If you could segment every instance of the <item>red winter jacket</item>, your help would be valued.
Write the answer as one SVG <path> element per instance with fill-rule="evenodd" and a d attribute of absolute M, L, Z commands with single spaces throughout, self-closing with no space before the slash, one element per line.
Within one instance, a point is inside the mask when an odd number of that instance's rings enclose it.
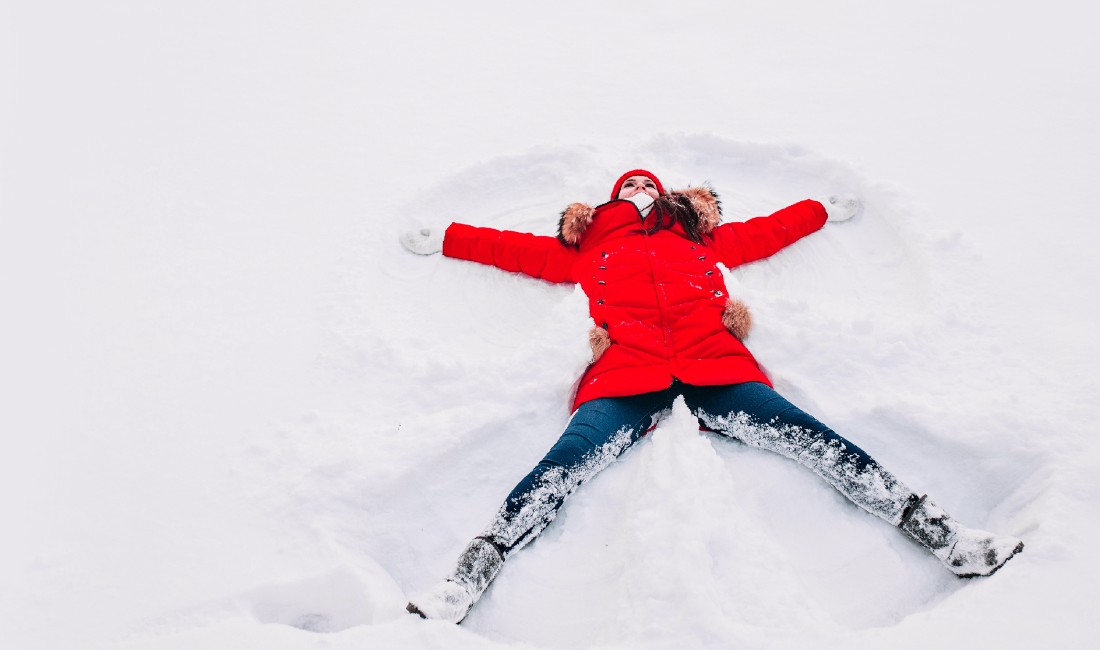
<path fill-rule="evenodd" d="M 578 282 L 588 297 L 591 316 L 610 344 L 585 371 L 572 408 L 592 399 L 645 393 L 668 388 L 675 378 L 690 385 L 721 385 L 755 381 L 770 384 L 750 352 L 722 321 L 730 308 L 728 294 L 718 263 L 730 268 L 769 256 L 825 225 L 826 211 L 817 201 L 805 200 L 765 217 L 719 225 L 717 198 L 711 191 L 694 188 L 683 191 L 698 209 L 703 244 L 693 243 L 679 225 L 648 235 L 640 231 L 655 219 L 652 211 L 644 221 L 633 202 L 616 199 L 592 209 L 575 203 L 564 212 L 560 238 L 454 224 L 447 229 L 443 245 L 443 255 L 490 265 L 554 282 Z"/>

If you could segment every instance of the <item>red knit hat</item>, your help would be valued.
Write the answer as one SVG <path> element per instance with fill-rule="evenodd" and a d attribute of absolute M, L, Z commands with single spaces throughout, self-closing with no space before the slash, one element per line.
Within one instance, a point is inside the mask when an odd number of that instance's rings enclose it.
<path fill-rule="evenodd" d="M 665 195 L 666 191 L 658 178 L 651 172 L 641 169 L 634 169 L 623 174 L 616 182 L 611 193 L 611 200 L 617 199 L 623 183 L 629 178 L 633 176 L 644 176 L 652 180 L 656 185 L 660 195 Z"/>

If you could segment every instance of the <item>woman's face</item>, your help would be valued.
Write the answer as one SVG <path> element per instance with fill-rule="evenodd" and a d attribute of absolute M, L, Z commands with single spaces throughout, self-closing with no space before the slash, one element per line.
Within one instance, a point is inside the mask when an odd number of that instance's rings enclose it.
<path fill-rule="evenodd" d="M 638 175 L 630 177 L 623 182 L 617 198 L 620 199 L 627 199 L 639 193 L 645 193 L 655 199 L 659 197 L 659 191 L 654 181 L 646 176 Z"/>

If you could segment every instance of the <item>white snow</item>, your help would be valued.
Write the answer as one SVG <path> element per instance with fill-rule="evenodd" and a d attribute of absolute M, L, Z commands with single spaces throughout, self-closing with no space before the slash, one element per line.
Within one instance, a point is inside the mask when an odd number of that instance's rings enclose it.
<path fill-rule="evenodd" d="M 7 648 L 764 648 L 1091 647 L 1098 632 L 1100 471 L 1098 367 L 1094 192 L 1100 146 L 1100 47 L 1081 3 L 646 2 L 240 2 L 66 2 L 5 3 L 0 20 L 0 324 L 0 514 L 0 644 Z M 865 211 L 759 263 L 731 270 L 726 280 L 757 317 L 749 344 L 782 391 L 967 524 L 1024 538 L 1027 549 L 991 579 L 960 580 L 889 526 L 855 508 L 813 474 L 777 456 L 700 432 L 683 408 L 574 495 L 541 538 L 508 561 L 498 580 L 461 626 L 419 620 L 403 612 L 407 595 L 436 581 L 560 432 L 587 351 L 585 301 L 580 291 L 456 260 L 410 255 L 397 244 L 400 231 L 456 221 L 551 235 L 566 203 L 603 201 L 618 173 L 640 165 L 670 188 L 711 181 L 731 220 L 767 213 L 803 198 L 850 192 L 863 198 Z"/>

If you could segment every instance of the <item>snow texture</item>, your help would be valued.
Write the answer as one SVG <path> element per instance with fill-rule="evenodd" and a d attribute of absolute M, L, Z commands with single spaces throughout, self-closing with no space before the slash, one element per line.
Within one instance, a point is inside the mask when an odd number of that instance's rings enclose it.
<path fill-rule="evenodd" d="M 1100 232 L 1091 189 L 1100 166 L 1100 47 L 1083 3 L 815 3 L 507 2 L 168 2 L 8 2 L 0 12 L 0 371 L 4 452 L 0 457 L 0 644 L 18 649 L 477 648 L 1092 648 L 1098 635 L 1100 447 L 1095 238 Z M 781 392 L 968 525 L 1023 539 L 1027 549 L 993 577 L 961 581 L 916 544 L 792 461 L 699 429 L 682 407 L 578 491 L 536 541 L 514 555 L 461 626 L 421 620 L 404 612 L 409 595 L 435 585 L 564 428 L 572 386 L 589 360 L 587 303 L 581 292 L 466 262 L 405 252 L 398 233 L 457 221 L 551 235 L 566 204 L 603 202 L 619 173 L 642 166 L 671 189 L 711 182 L 730 221 L 760 215 L 805 198 L 858 195 L 864 209 L 768 259 L 727 272 L 727 286 L 754 311 L 748 341 Z"/>

